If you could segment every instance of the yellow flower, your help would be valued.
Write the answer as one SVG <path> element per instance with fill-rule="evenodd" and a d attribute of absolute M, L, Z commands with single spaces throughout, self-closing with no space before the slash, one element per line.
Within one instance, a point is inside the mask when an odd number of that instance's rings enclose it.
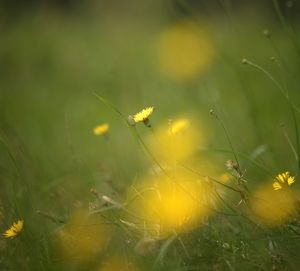
<path fill-rule="evenodd" d="M 150 115 L 153 113 L 154 107 L 148 107 L 137 113 L 133 116 L 133 119 L 135 123 L 142 122 L 147 122 Z"/>
<path fill-rule="evenodd" d="M 156 128 L 155 135 L 151 134 L 146 138 L 146 143 L 149 147 L 155 157 L 160 161 L 165 164 L 174 163 L 174 161 L 181 162 L 191 157 L 196 152 L 197 148 L 203 144 L 204 140 L 203 136 L 200 132 L 198 122 L 191 119 L 184 118 L 180 119 L 174 119 L 170 125 L 166 122 L 162 124 L 162 126 Z"/>
<path fill-rule="evenodd" d="M 105 222 L 102 216 L 98 216 L 95 214 L 90 214 L 86 209 L 76 209 L 71 214 L 66 224 L 57 231 L 54 237 L 55 243 L 59 258 L 71 263 L 84 264 L 98 257 L 108 243 L 111 237 L 110 232 L 111 230 Z"/>
<path fill-rule="evenodd" d="M 181 119 L 177 121 L 172 124 L 169 130 L 169 134 L 171 135 L 175 135 L 185 131 L 189 126 L 190 124 L 189 120 L 185 119 Z"/>
<path fill-rule="evenodd" d="M 158 70 L 161 74 L 165 76 L 169 79 L 176 82 L 187 82 L 196 79 L 210 67 L 213 61 L 215 53 L 214 44 L 205 26 L 200 26 L 192 22 L 187 21 L 179 23 L 170 26 L 161 33 L 155 42 L 155 58 Z"/>
<path fill-rule="evenodd" d="M 95 127 L 93 131 L 95 135 L 104 135 L 108 133 L 109 129 L 109 124 L 105 123 L 103 124 L 102 124 L 98 126 Z"/>
<path fill-rule="evenodd" d="M 12 226 L 2 234 L 7 238 L 13 238 L 19 234 L 22 230 L 23 228 L 24 222 L 23 220 L 19 220 L 16 222 L 14 222 Z"/>
<path fill-rule="evenodd" d="M 277 181 L 273 183 L 273 187 L 275 191 L 276 190 L 282 189 L 282 185 L 278 182 Z"/>
<path fill-rule="evenodd" d="M 287 184 L 288 186 L 292 185 L 295 181 L 295 177 L 294 176 L 290 176 L 290 174 L 289 172 L 285 172 L 277 175 L 274 182 L 273 181 L 273 186 L 274 190 L 278 190 L 282 189 L 284 184 Z"/>
<path fill-rule="evenodd" d="M 176 177 L 171 180 L 165 176 L 154 176 L 140 180 L 139 184 L 134 188 L 129 190 L 128 198 L 136 199 L 129 208 L 130 213 L 135 213 L 141 220 L 137 223 L 142 223 L 145 236 L 152 237 L 165 237 L 177 231 L 191 231 L 194 227 L 198 227 L 201 220 L 211 214 L 212 208 L 215 204 L 212 190 L 209 185 L 202 181 L 194 179 L 193 175 L 183 173 L 177 173 Z"/>
<path fill-rule="evenodd" d="M 269 185 L 263 185 L 257 188 L 250 197 L 250 205 L 256 220 L 263 226 L 271 227 L 275 227 L 285 223 L 292 220 L 297 214 L 297 195 L 293 190 L 287 189 L 283 189 L 279 191 L 274 191 Z"/>

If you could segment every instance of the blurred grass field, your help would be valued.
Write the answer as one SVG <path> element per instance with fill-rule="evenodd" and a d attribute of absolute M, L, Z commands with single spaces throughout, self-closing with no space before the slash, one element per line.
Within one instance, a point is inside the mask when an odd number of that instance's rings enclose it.
<path fill-rule="evenodd" d="M 66 10 L 46 6 L 26 9 L 11 16 L 2 11 L 0 54 L 0 153 L 0 230 L 4 233 L 15 221 L 24 220 L 24 228 L 13 238 L 0 237 L 0 270 L 7 270 L 281 270 L 298 270 L 299 260 L 299 133 L 300 96 L 299 89 L 300 53 L 298 3 L 280 1 L 276 11 L 276 1 L 238 3 L 229 1 L 204 2 L 188 1 L 114 1 L 110 3 L 91 1 L 77 8 Z M 169 135 L 170 127 L 180 119 L 188 119 L 191 130 L 197 131 L 189 137 L 188 131 L 175 143 L 161 136 L 160 130 Z M 150 106 L 155 108 L 150 117 L 151 129 L 140 123 L 130 127 L 126 117 Z M 295 184 L 274 192 L 271 186 L 277 175 L 287 171 L 296 178 Z M 109 132 L 104 137 L 93 134 L 93 128 L 102 123 L 109 123 Z M 161 196 L 145 196 L 143 190 L 158 190 Z M 239 163 L 226 169 L 225 164 L 229 159 Z M 262 186 L 265 191 L 271 190 L 270 194 L 259 191 Z M 109 105 L 121 112 L 122 116 Z"/>

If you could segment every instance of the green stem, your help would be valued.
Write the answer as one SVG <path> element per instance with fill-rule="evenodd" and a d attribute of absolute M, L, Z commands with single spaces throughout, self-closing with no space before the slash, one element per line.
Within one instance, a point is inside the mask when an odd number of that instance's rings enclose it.
<path fill-rule="evenodd" d="M 295 110 L 300 111 L 293 103 L 290 99 L 288 92 L 289 91 L 284 90 L 284 89 L 280 83 L 266 70 L 260 66 L 246 59 L 244 59 L 242 63 L 247 64 L 255 68 L 263 73 L 274 83 L 284 96 L 290 108 L 292 115 L 296 139 L 296 147 L 298 160 L 297 158 L 298 175 L 300 172 L 300 158 L 299 160 L 300 152 L 299 132 L 298 125 Z"/>

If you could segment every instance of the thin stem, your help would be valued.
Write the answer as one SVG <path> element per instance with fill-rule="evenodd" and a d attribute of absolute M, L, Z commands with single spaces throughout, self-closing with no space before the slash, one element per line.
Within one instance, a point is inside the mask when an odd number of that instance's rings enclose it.
<path fill-rule="evenodd" d="M 150 150 L 141 137 L 138 132 L 136 128 L 134 127 L 132 127 L 133 134 L 135 135 L 138 140 L 138 141 L 148 155 L 155 163 L 159 168 L 167 177 L 171 178 L 155 157 Z"/>
<path fill-rule="evenodd" d="M 278 88 L 287 100 L 289 98 L 288 94 L 281 85 L 270 73 L 260 66 L 246 59 L 243 59 L 243 64 L 247 64 L 257 69 L 265 74 Z"/>
<path fill-rule="evenodd" d="M 125 119 L 126 122 L 126 119 L 124 115 L 110 102 L 101 96 L 95 93 L 93 94 L 103 103 L 107 106 L 109 107 L 118 114 Z"/>
<path fill-rule="evenodd" d="M 235 159 L 238 166 L 238 172 L 241 177 L 242 175 L 240 164 L 238 160 L 238 156 L 237 155 L 234 147 L 229 135 L 229 133 L 226 127 L 223 122 L 218 116 L 217 114 L 216 114 L 212 111 L 210 111 L 211 115 L 215 117 L 218 120 L 222 127 L 225 134 L 227 140 L 231 149 Z"/>
<path fill-rule="evenodd" d="M 297 152 L 287 132 L 285 128 L 283 126 L 283 133 L 287 141 L 287 142 L 289 145 L 294 155 L 296 160 L 298 161 L 298 157 Z"/>
<path fill-rule="evenodd" d="M 293 103 L 290 99 L 288 92 L 289 91 L 285 91 L 281 84 L 273 77 L 270 73 L 260 66 L 246 59 L 243 59 L 242 63 L 247 64 L 257 69 L 262 72 L 274 83 L 284 96 L 287 101 L 291 111 L 294 127 L 296 140 L 296 144 L 297 156 L 299 158 L 300 154 L 300 146 L 299 135 L 299 131 L 295 110 L 300 111 Z M 300 159 L 299 159 L 297 159 L 298 175 L 300 172 Z"/>
<path fill-rule="evenodd" d="M 228 202 L 224 200 L 222 196 L 215 190 L 216 191 L 214 191 L 217 196 L 222 203 L 228 208 L 232 211 L 236 213 L 240 216 L 247 220 L 248 221 L 252 224 L 253 224 L 257 227 L 260 228 L 260 226 L 249 218 L 244 214 L 235 208 L 231 206 Z"/>

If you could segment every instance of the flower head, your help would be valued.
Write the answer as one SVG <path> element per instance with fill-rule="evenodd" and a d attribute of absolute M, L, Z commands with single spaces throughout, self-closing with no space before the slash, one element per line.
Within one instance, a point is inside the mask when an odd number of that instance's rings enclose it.
<path fill-rule="evenodd" d="M 19 234 L 22 230 L 23 228 L 24 222 L 23 220 L 19 220 L 16 222 L 14 222 L 12 226 L 3 233 L 3 237 L 4 236 L 7 238 L 13 238 Z"/>
<path fill-rule="evenodd" d="M 275 190 L 279 190 L 283 188 L 283 186 L 287 184 L 289 186 L 290 186 L 295 182 L 295 178 L 294 176 L 290 176 L 290 174 L 288 171 L 277 175 L 273 183 L 273 189 Z"/>
<path fill-rule="evenodd" d="M 146 108 L 141 111 L 137 113 L 133 116 L 133 119 L 135 123 L 142 122 L 147 123 L 148 119 L 149 121 L 149 116 L 153 113 L 154 107 L 148 107 Z"/>
<path fill-rule="evenodd" d="M 104 135 L 108 133 L 109 129 L 109 124 L 105 123 L 100 125 L 99 125 L 95 127 L 93 131 L 95 135 Z"/>

